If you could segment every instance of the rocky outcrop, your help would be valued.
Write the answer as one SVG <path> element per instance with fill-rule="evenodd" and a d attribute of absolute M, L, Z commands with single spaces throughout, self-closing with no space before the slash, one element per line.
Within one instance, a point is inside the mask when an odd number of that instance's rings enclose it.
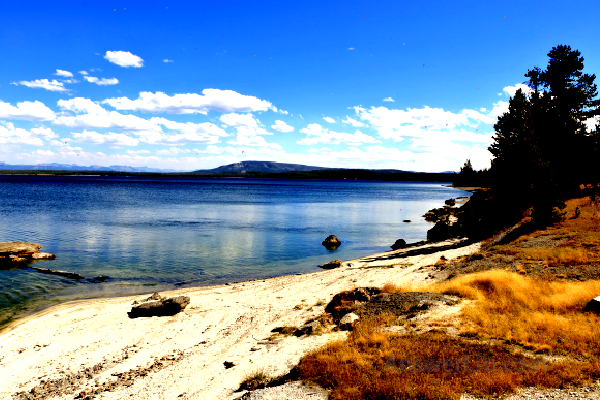
<path fill-rule="evenodd" d="M 325 312 L 330 314 L 335 322 L 340 326 L 340 329 L 348 328 L 349 322 L 352 328 L 359 318 L 388 314 L 399 316 L 411 317 L 422 311 L 426 311 L 429 307 L 440 304 L 453 305 L 460 301 L 456 297 L 444 295 L 438 293 L 418 292 L 390 293 L 381 293 L 381 289 L 373 287 L 360 287 L 351 291 L 347 291 L 336 294 L 332 300 L 325 308 Z M 354 318 L 351 314 L 355 314 L 358 318 Z"/>
<path fill-rule="evenodd" d="M 335 250 L 336 249 L 341 245 L 341 241 L 334 235 L 329 235 L 322 243 L 322 245 L 331 250 Z"/>
<path fill-rule="evenodd" d="M 160 316 L 172 316 L 182 311 L 190 302 L 190 298 L 187 296 L 179 296 L 171 298 L 166 298 L 155 292 L 152 296 L 140 302 L 134 301 L 134 306 L 128 314 L 130 318 Z"/>
<path fill-rule="evenodd" d="M 334 260 L 322 265 L 321 264 L 320 268 L 327 269 L 333 269 L 338 268 L 342 266 L 342 261 L 340 260 Z"/>
<path fill-rule="evenodd" d="M 64 271 L 61 271 L 49 269 L 34 267 L 30 267 L 33 269 L 37 271 L 42 273 L 56 275 L 79 280 L 84 279 L 84 277 L 78 274 Z"/>
<path fill-rule="evenodd" d="M 354 312 L 357 308 L 357 306 L 368 301 L 372 296 L 380 293 L 381 289 L 374 287 L 360 287 L 350 291 L 346 291 L 336 294 L 331 301 L 325 308 L 325 312 L 331 314 L 335 323 L 339 323 L 342 316 L 348 313 Z"/>
<path fill-rule="evenodd" d="M 57 258 L 54 254 L 38 252 L 43 246 L 38 244 L 27 242 L 0 242 L 0 267 L 9 267 L 14 266 L 19 263 L 25 263 L 40 260 L 51 260 Z"/>
<path fill-rule="evenodd" d="M 356 308 L 356 313 L 362 317 L 379 315 L 386 313 L 410 318 L 420 312 L 424 311 L 433 306 L 438 304 L 453 305 L 457 304 L 459 300 L 455 297 L 444 295 L 438 293 L 418 292 L 405 292 L 403 293 L 383 293 L 372 296 L 366 303 Z"/>
<path fill-rule="evenodd" d="M 400 249 L 405 247 L 406 246 L 406 242 L 402 239 L 399 239 L 390 247 L 394 250 Z"/>

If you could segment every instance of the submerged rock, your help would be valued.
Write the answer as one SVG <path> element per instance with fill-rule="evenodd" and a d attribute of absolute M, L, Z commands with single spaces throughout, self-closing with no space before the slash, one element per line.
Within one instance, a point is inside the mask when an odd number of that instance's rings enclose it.
<path fill-rule="evenodd" d="M 34 267 L 30 267 L 33 269 L 37 271 L 42 273 L 56 275 L 79 280 L 84 279 L 84 277 L 76 273 L 72 273 L 64 271 L 55 270 L 42 268 Z"/>
<path fill-rule="evenodd" d="M 341 245 L 341 241 L 334 235 L 329 235 L 322 243 L 322 245 L 331 250 L 335 250 L 336 249 Z"/>

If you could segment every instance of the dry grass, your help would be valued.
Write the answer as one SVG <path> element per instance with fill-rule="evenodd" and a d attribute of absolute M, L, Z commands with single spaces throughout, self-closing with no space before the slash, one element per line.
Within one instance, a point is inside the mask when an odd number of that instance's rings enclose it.
<path fill-rule="evenodd" d="M 458 399 L 462 393 L 469 392 L 478 396 L 495 396 L 514 392 L 516 388 L 525 386 L 562 387 L 590 382 L 600 377 L 600 364 L 597 360 L 600 352 L 600 316 L 580 311 L 588 300 L 600 292 L 600 281 L 592 281 L 583 283 L 563 282 L 540 282 L 499 269 L 476 274 L 463 276 L 443 283 L 423 285 L 412 289 L 454 295 L 477 301 L 473 305 L 464 307 L 460 326 L 469 326 L 462 335 L 504 339 L 541 353 L 579 355 L 588 360 L 583 362 L 567 361 L 545 364 L 546 369 L 534 368 L 519 372 L 503 367 L 515 360 L 528 363 L 532 360 L 504 347 L 472 343 L 437 332 L 415 335 L 395 335 L 380 332 L 381 326 L 395 325 L 395 317 L 385 315 L 360 322 L 346 341 L 335 342 L 305 357 L 299 366 L 302 378 L 313 381 L 333 390 L 330 399 Z M 443 363 L 432 370 L 404 370 L 397 365 L 401 359 L 434 362 L 457 361 L 463 367 L 443 370 Z M 485 372 L 475 359 L 477 354 L 484 355 L 498 368 Z M 387 292 L 407 290 L 388 283 L 385 287 Z"/>
<path fill-rule="evenodd" d="M 476 253 L 466 258 L 473 260 L 485 258 L 496 259 L 494 253 L 514 255 L 518 261 L 516 274 L 500 269 L 495 269 L 458 277 L 444 282 L 424 284 L 417 287 L 401 286 L 390 283 L 384 285 L 383 292 L 390 293 L 413 291 L 434 292 L 457 296 L 475 301 L 462 309 L 458 325 L 462 337 L 454 338 L 442 332 L 400 335 L 382 332 L 381 327 L 399 324 L 394 317 L 386 315 L 361 321 L 346 340 L 334 342 L 304 357 L 299 366 L 302 379 L 310 380 L 333 390 L 329 399 L 458 399 L 466 392 L 479 396 L 488 397 L 512 393 L 519 387 L 556 387 L 578 386 L 600 379 L 600 316 L 582 311 L 587 302 L 600 294 L 600 280 L 591 280 L 584 282 L 548 281 L 524 275 L 534 262 L 541 261 L 546 265 L 581 265 L 599 261 L 600 231 L 600 201 L 591 202 L 589 197 L 567 201 L 567 219 L 549 228 L 520 237 L 515 243 L 545 235 L 568 238 L 565 243 L 553 248 L 526 248 L 495 246 L 488 252 Z M 568 356 L 571 361 L 527 365 L 520 371 L 504 367 L 505 360 L 520 360 L 527 363 L 533 359 L 522 355 L 520 349 L 532 350 L 537 354 Z M 425 360 L 443 363 L 428 365 L 434 369 L 404 368 L 400 360 Z M 477 354 L 486 356 L 496 368 L 487 371 L 475 359 Z M 461 361 L 461 367 L 444 370 L 446 360 Z M 516 346 L 493 346 L 485 342 L 493 338 Z M 466 341 L 465 337 L 477 337 L 480 342 Z M 573 218 L 576 206 L 580 209 L 579 217 Z M 410 321 L 404 321 L 405 326 L 416 326 Z"/>

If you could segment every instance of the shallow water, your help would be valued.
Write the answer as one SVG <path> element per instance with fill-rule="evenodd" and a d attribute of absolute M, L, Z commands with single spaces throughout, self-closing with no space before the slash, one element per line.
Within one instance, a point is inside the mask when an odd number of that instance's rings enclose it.
<path fill-rule="evenodd" d="M 471 195 L 467 192 L 445 187 L 440 183 L 401 182 L 255 179 L 55 176 L 0 176 L 0 241 L 26 241 L 43 245 L 42 251 L 56 254 L 56 260 L 37 262 L 33 266 L 79 273 L 87 279 L 79 282 L 56 276 L 38 273 L 28 267 L 0 270 L 0 325 L 37 307 L 78 298 L 94 298 L 147 293 L 184 287 L 199 286 L 321 270 L 317 266 L 334 259 L 349 260 L 388 250 L 397 238 L 403 238 L 408 243 L 423 240 L 432 225 L 421 217 L 429 209 L 442 206 L 447 198 Z M 328 251 L 321 243 L 330 233 L 338 236 L 343 243 L 336 251 Z M 98 283 L 90 279 L 100 275 L 110 277 L 106 282 Z"/>

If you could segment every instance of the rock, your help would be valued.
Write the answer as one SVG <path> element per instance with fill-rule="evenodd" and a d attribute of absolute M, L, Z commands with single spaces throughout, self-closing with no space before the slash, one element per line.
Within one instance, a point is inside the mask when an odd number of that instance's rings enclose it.
<path fill-rule="evenodd" d="M 453 237 L 455 230 L 449 225 L 443 221 L 437 221 L 433 228 L 432 228 L 427 231 L 427 241 L 439 241 L 448 239 Z"/>
<path fill-rule="evenodd" d="M 84 277 L 76 273 L 72 273 L 64 271 L 61 271 L 49 269 L 35 267 L 31 267 L 32 269 L 42 273 L 56 275 L 79 280 L 84 279 Z"/>
<path fill-rule="evenodd" d="M 9 267 L 17 263 L 28 262 L 39 260 L 56 259 L 55 255 L 48 253 L 40 253 L 39 250 L 42 246 L 34 243 L 26 242 L 0 242 L 0 265 L 4 266 L 8 265 Z"/>
<path fill-rule="evenodd" d="M 340 319 L 340 323 L 339 325 L 341 330 L 353 330 L 354 327 L 359 318 L 359 316 L 353 313 L 347 313 Z"/>
<path fill-rule="evenodd" d="M 598 296 L 587 303 L 584 309 L 585 312 L 593 312 L 599 314 L 600 314 L 600 296 Z"/>
<path fill-rule="evenodd" d="M 93 279 L 100 282 L 103 282 L 108 278 L 104 276 L 99 276 Z"/>
<path fill-rule="evenodd" d="M 39 252 L 37 253 L 33 253 L 31 256 L 33 260 L 53 260 L 57 257 L 55 255 L 50 253 Z"/>
<path fill-rule="evenodd" d="M 44 246 L 33 243 L 27 242 L 0 242 L 0 254 L 3 253 L 15 254 L 20 253 L 34 253 L 39 252 L 39 250 Z"/>
<path fill-rule="evenodd" d="M 223 363 L 226 369 L 228 369 L 233 367 L 236 365 L 232 362 L 226 361 Z"/>
<path fill-rule="evenodd" d="M 340 260 L 333 260 L 326 264 L 321 265 L 320 268 L 327 269 L 332 269 L 337 268 L 342 266 L 342 261 Z"/>
<path fill-rule="evenodd" d="M 341 241 L 334 235 L 329 235 L 322 243 L 322 245 L 331 250 L 335 250 L 336 249 L 341 245 Z"/>
<path fill-rule="evenodd" d="M 411 220 L 403 220 L 403 222 L 411 222 Z"/>
<path fill-rule="evenodd" d="M 455 206 L 456 202 L 455 203 L 455 199 L 450 199 L 445 201 L 445 204 L 451 206 Z"/>
<path fill-rule="evenodd" d="M 402 248 L 406 246 L 406 242 L 402 239 L 398 239 L 391 247 L 394 251 L 395 250 Z"/>
<path fill-rule="evenodd" d="M 360 287 L 350 291 L 346 291 L 336 294 L 331 301 L 325 308 L 325 311 L 333 316 L 334 321 L 338 321 L 341 316 L 354 311 L 358 306 L 360 304 L 368 301 L 372 296 L 380 293 L 382 289 L 374 287 Z"/>
<path fill-rule="evenodd" d="M 187 296 L 179 296 L 171 298 L 165 298 L 156 293 L 143 302 L 134 306 L 128 314 L 130 318 L 157 316 L 172 316 L 182 311 L 190 302 L 190 298 Z"/>

